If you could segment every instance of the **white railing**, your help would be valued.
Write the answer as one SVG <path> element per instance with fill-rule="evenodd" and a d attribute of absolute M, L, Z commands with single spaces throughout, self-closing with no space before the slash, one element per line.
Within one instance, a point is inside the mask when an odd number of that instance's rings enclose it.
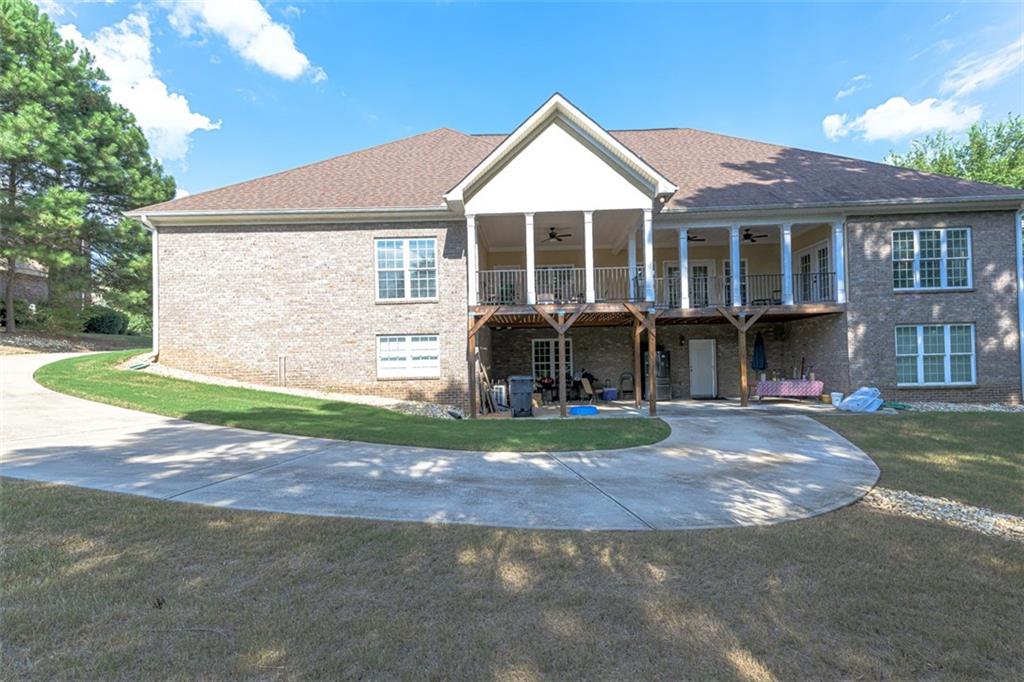
<path fill-rule="evenodd" d="M 566 303 L 577 302 L 581 303 L 586 301 L 586 282 L 585 269 L 570 267 L 536 268 L 536 296 L 538 304 L 553 303 Z"/>
<path fill-rule="evenodd" d="M 478 296 L 480 303 L 484 305 L 492 304 L 511 305 L 526 303 L 526 271 L 518 269 L 499 269 L 497 270 L 483 270 L 478 272 L 479 277 Z"/>

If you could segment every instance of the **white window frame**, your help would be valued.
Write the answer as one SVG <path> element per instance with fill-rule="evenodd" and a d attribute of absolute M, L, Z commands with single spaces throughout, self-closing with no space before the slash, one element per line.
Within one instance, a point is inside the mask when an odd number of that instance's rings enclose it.
<path fill-rule="evenodd" d="M 915 291 L 938 291 L 949 290 L 956 291 L 969 290 L 973 288 L 973 229 L 969 226 L 953 226 L 949 227 L 931 227 L 913 228 L 893 230 L 890 238 L 891 260 L 892 264 L 890 279 L 894 291 L 900 292 Z M 921 258 L 920 235 L 921 231 L 938 231 L 940 235 L 940 285 L 936 287 L 921 287 Z M 947 232 L 966 230 L 967 255 L 966 259 L 967 273 L 967 281 L 966 285 L 952 286 L 948 285 Z M 897 287 L 895 281 L 896 262 L 910 262 L 908 261 L 897 261 L 895 257 L 895 249 L 896 233 L 909 233 L 913 234 L 913 287 Z"/>
<path fill-rule="evenodd" d="M 536 338 L 531 340 L 531 371 L 535 381 L 538 380 L 536 357 L 536 346 L 539 344 L 550 344 L 551 348 L 550 353 L 551 360 L 548 369 L 548 376 L 551 376 L 557 383 L 558 377 L 555 371 L 558 363 L 558 340 L 556 336 L 555 338 Z M 566 346 L 566 368 L 571 376 L 574 371 L 574 359 L 572 345 L 572 339 L 567 337 L 565 340 Z"/>
<path fill-rule="evenodd" d="M 442 349 L 439 333 L 417 333 L 413 334 L 377 334 L 375 343 L 376 351 L 377 380 L 406 379 L 435 379 L 441 377 L 441 361 Z M 412 365 L 412 337 L 433 337 L 437 345 L 437 357 L 436 366 L 426 370 Z M 381 367 L 381 344 L 384 339 L 394 339 L 397 338 L 403 339 L 406 366 L 393 369 Z"/>
<path fill-rule="evenodd" d="M 438 302 L 439 278 L 438 238 L 432 235 L 428 236 L 400 237 L 378 237 L 374 239 L 373 250 L 375 302 L 379 303 L 412 302 Z M 381 297 L 379 271 L 378 244 L 383 241 L 398 241 L 402 243 L 404 297 L 386 298 Z M 433 240 L 434 262 L 435 296 L 430 297 L 413 297 L 412 294 L 409 242 L 413 240 L 419 241 L 428 240 Z"/>
<path fill-rule="evenodd" d="M 976 327 L 974 323 L 962 322 L 952 323 L 919 324 L 897 325 L 894 329 L 894 340 L 895 348 L 898 354 L 898 336 L 900 328 L 914 328 L 916 333 L 916 373 L 918 381 L 914 382 L 899 382 L 897 373 L 897 387 L 963 386 L 974 386 L 977 382 L 977 364 Z M 970 328 L 971 346 L 971 379 L 967 381 L 955 382 L 951 380 L 951 335 L 950 328 L 954 326 L 966 326 Z M 944 381 L 938 382 L 924 382 L 924 331 L 925 327 L 942 327 L 944 338 Z M 913 357 L 906 354 L 898 357 Z M 965 355 L 963 352 L 955 355 Z"/>

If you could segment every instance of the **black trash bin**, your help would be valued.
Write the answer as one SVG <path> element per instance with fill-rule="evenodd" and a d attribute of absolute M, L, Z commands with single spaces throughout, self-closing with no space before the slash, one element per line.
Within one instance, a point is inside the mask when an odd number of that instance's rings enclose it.
<path fill-rule="evenodd" d="M 513 417 L 532 417 L 532 398 L 534 382 L 532 376 L 526 375 L 508 376 L 509 394 L 509 400 Z"/>

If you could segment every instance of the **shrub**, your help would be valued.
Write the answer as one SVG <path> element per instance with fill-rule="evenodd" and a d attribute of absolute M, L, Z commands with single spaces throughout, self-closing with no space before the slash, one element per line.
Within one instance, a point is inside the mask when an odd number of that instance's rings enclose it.
<path fill-rule="evenodd" d="M 128 326 L 128 317 L 121 312 L 107 308 L 101 307 L 91 309 L 84 325 L 84 331 L 88 333 L 111 334 L 124 334 Z"/>
<path fill-rule="evenodd" d="M 17 327 L 30 325 L 34 317 L 34 309 L 25 301 L 16 299 L 14 307 L 15 312 L 14 319 Z M 0 326 L 6 326 L 7 315 L 6 303 L 0 301 Z"/>

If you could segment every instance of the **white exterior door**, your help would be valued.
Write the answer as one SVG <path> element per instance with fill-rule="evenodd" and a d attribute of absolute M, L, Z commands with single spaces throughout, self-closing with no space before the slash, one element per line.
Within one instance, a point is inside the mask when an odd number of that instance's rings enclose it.
<path fill-rule="evenodd" d="M 709 398 L 717 396 L 716 373 L 716 344 L 714 339 L 693 339 L 688 342 L 689 348 L 689 364 L 690 398 Z"/>

